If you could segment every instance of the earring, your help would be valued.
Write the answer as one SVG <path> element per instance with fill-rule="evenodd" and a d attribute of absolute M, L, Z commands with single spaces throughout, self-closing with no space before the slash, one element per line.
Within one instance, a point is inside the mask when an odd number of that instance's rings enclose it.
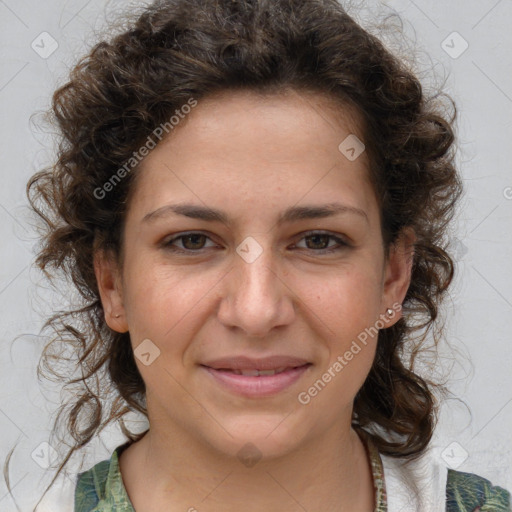
<path fill-rule="evenodd" d="M 388 308 L 386 311 L 387 315 L 390 316 L 392 315 L 393 311 L 392 309 Z"/>
<path fill-rule="evenodd" d="M 116 317 L 114 318 L 118 318 L 122 315 L 118 314 L 114 316 Z"/>

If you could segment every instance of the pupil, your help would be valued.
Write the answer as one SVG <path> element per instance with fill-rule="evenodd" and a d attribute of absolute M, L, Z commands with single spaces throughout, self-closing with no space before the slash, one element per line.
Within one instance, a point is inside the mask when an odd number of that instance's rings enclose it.
<path fill-rule="evenodd" d="M 323 237 L 323 241 L 327 243 L 322 244 L 323 246 L 321 247 L 322 249 L 327 247 L 328 241 L 328 235 L 311 235 L 311 236 L 307 238 L 312 239 L 319 241 L 318 240 L 318 239 Z M 310 245 L 307 246 L 310 248 L 312 248 L 308 246 Z M 315 241 L 314 243 L 316 243 Z"/>
<path fill-rule="evenodd" d="M 187 235 L 184 239 L 184 241 L 195 239 L 197 244 L 197 238 L 204 238 L 205 235 L 198 234 L 195 234 L 191 235 Z M 186 247 L 189 248 L 201 248 L 195 246 L 194 242 L 192 242 L 193 247 Z M 186 242 L 184 245 L 187 246 Z M 199 243 L 200 246 L 203 244 Z"/>

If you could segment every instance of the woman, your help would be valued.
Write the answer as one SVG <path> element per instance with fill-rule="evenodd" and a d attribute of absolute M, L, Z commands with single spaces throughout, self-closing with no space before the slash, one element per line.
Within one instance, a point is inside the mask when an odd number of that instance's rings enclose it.
<path fill-rule="evenodd" d="M 34 176 L 27 187 L 32 204 L 49 229 L 37 263 L 44 269 L 61 270 L 72 278 L 84 300 L 84 307 L 48 321 L 75 350 L 81 376 L 68 382 L 82 384 L 74 402 L 64 407 L 75 443 L 68 456 L 91 441 L 108 424 L 135 410 L 147 417 L 149 428 L 140 435 L 126 431 L 128 441 L 76 480 L 75 511 L 236 510 L 332 511 L 415 510 L 423 511 L 510 510 L 510 493 L 480 476 L 454 471 L 433 462 L 428 450 L 436 420 L 436 388 L 411 363 L 428 333 L 437 341 L 443 333 L 434 321 L 453 276 L 453 262 L 446 250 L 446 229 L 463 188 L 453 162 L 453 119 L 447 119 L 442 105 L 425 96 L 416 77 L 377 40 L 356 24 L 335 0 L 218 1 L 176 0 L 155 2 L 123 34 L 99 44 L 73 71 L 69 82 L 55 93 L 53 109 L 64 139 L 55 168 Z M 43 362 L 53 356 L 48 346 Z"/>

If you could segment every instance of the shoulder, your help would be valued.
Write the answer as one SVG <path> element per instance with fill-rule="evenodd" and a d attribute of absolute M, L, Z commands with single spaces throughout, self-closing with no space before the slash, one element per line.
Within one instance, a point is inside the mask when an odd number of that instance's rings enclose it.
<path fill-rule="evenodd" d="M 111 465 L 112 458 L 98 463 L 88 470 L 78 475 L 75 491 L 75 512 L 87 512 L 92 511 L 98 505 L 99 501 L 105 497 L 105 489 L 107 479 Z"/>
<path fill-rule="evenodd" d="M 511 493 L 501 487 L 492 485 L 490 481 L 478 475 L 471 473 L 456 471 L 448 468 L 446 491 L 446 508 L 447 512 L 461 512 L 479 510 L 478 508 L 495 512 L 511 512 Z"/>
<path fill-rule="evenodd" d="M 384 468 L 384 476 L 387 493 L 389 511 L 399 510 L 439 512 L 512 512 L 510 492 L 498 486 L 493 485 L 490 481 L 476 474 L 453 470 L 443 464 L 436 450 L 428 450 L 424 455 L 414 460 L 399 459 L 381 455 Z"/>
<path fill-rule="evenodd" d="M 113 510 L 133 512 L 132 508 L 125 490 L 119 468 L 119 455 L 129 443 L 126 443 L 117 447 L 113 452 L 110 459 L 104 460 L 96 464 L 87 471 L 78 474 L 74 496 L 74 512 L 105 512 Z"/>

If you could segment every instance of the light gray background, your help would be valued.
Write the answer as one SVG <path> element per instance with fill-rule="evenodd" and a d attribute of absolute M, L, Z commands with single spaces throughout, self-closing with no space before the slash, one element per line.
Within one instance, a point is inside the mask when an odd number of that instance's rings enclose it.
<path fill-rule="evenodd" d="M 512 491 L 512 169 L 512 31 L 512 0 L 460 0 L 443 2 L 400 0 L 380 1 L 363 2 L 363 24 L 374 30 L 380 13 L 396 11 L 401 15 L 421 76 L 434 72 L 438 82 L 446 78 L 446 90 L 455 98 L 459 111 L 459 162 L 466 190 L 452 240 L 459 263 L 451 297 L 444 310 L 450 347 L 441 348 L 445 358 L 428 371 L 449 375 L 449 389 L 469 406 L 471 413 L 455 398 L 445 404 L 433 445 L 446 465 L 477 473 Z M 0 0 L 0 86 L 2 159 L 0 169 L 0 453 L 2 465 L 8 451 L 18 442 L 12 463 L 11 484 L 22 510 L 28 510 L 50 478 L 31 455 L 45 449 L 39 445 L 50 440 L 51 415 L 60 399 L 59 389 L 36 381 L 35 369 L 43 341 L 38 335 L 44 313 L 58 307 L 62 299 L 49 289 L 32 263 L 36 239 L 26 207 L 25 186 L 29 176 L 52 160 L 51 137 L 29 119 L 34 113 L 47 109 L 52 91 L 63 81 L 72 64 L 90 47 L 109 16 L 128 5 L 127 1 L 75 0 Z M 104 459 L 123 439 L 114 428 L 87 452 L 90 465 Z M 0 485 L 0 511 L 16 510 L 2 481 Z M 50 50 L 50 39 L 40 33 L 49 32 L 59 46 L 51 56 L 39 55 Z M 396 48 L 400 40 L 387 31 L 386 42 Z M 39 43 L 39 54 L 30 45 Z M 459 56 L 467 41 L 468 49 Z"/>

